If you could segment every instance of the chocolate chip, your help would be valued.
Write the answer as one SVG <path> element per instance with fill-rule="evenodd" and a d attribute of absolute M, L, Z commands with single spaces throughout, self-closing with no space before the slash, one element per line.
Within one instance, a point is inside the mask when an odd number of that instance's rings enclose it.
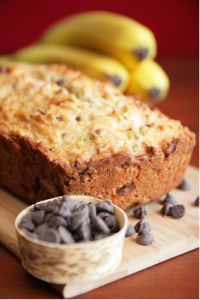
<path fill-rule="evenodd" d="M 100 217 L 96 216 L 97 217 L 93 218 L 92 223 L 93 228 L 98 231 L 104 233 L 110 233 L 110 230 L 108 226 Z"/>
<path fill-rule="evenodd" d="M 43 241 L 55 243 L 67 243 L 89 241 L 95 239 L 100 239 L 120 230 L 117 218 L 113 215 L 114 209 L 111 201 L 106 200 L 96 204 L 93 203 L 87 204 L 83 201 L 77 201 L 72 198 L 67 196 L 61 197 L 59 197 L 55 200 L 35 204 L 32 212 L 23 217 L 20 223 L 20 227 L 27 233 L 27 232 L 31 233 L 33 238 L 37 238 Z M 100 214 L 102 218 L 99 217 Z"/>
<path fill-rule="evenodd" d="M 128 183 L 122 186 L 117 188 L 116 191 L 116 193 L 120 196 L 122 196 L 126 194 L 131 192 L 134 188 L 135 186 L 133 182 L 129 183 Z"/>
<path fill-rule="evenodd" d="M 65 80 L 64 79 L 60 79 L 56 81 L 56 84 L 60 86 L 63 86 L 65 82 Z"/>
<path fill-rule="evenodd" d="M 44 220 L 47 224 L 49 220 L 53 217 L 54 217 L 54 214 L 52 213 L 46 213 Z"/>
<path fill-rule="evenodd" d="M 119 86 L 122 82 L 122 78 L 121 78 L 117 75 L 108 75 L 107 77 L 115 86 Z"/>
<path fill-rule="evenodd" d="M 90 225 L 86 220 L 85 223 L 84 221 L 78 231 L 78 233 L 80 237 L 81 240 L 86 241 L 90 241 L 92 238 L 91 226 Z"/>
<path fill-rule="evenodd" d="M 38 235 L 36 233 L 28 231 L 26 229 L 22 230 L 26 233 L 26 235 L 33 239 L 38 239 Z"/>
<path fill-rule="evenodd" d="M 70 210 L 73 211 L 78 208 L 79 208 L 79 207 L 81 204 L 81 202 L 79 202 L 71 198 L 66 195 L 62 198 L 63 203 L 66 202 L 69 207 Z"/>
<path fill-rule="evenodd" d="M 63 117 L 61 116 L 56 116 L 56 119 L 59 121 L 63 121 Z"/>
<path fill-rule="evenodd" d="M 175 205 L 171 207 L 171 216 L 174 218 L 180 218 L 184 216 L 185 212 L 185 207 L 183 205 L 179 204 L 177 205 Z"/>
<path fill-rule="evenodd" d="M 160 89 L 153 87 L 148 90 L 148 94 L 151 100 L 156 100 L 160 97 L 161 91 Z"/>
<path fill-rule="evenodd" d="M 94 240 L 99 240 L 107 237 L 111 235 L 109 234 L 108 234 L 96 232 L 94 236 Z"/>
<path fill-rule="evenodd" d="M 110 229 L 111 232 L 113 233 L 118 231 L 119 230 L 119 226 L 118 221 L 116 217 L 117 216 L 112 215 L 108 215 L 110 216 L 107 216 L 104 220 L 106 224 L 107 224 Z"/>
<path fill-rule="evenodd" d="M 66 201 L 64 202 L 63 202 L 58 212 L 59 215 L 63 217 L 69 217 L 71 214 L 71 207 L 72 207 L 70 203 Z"/>
<path fill-rule="evenodd" d="M 32 213 L 29 213 L 25 215 L 21 218 L 21 222 L 19 223 L 27 222 L 31 222 L 32 220 Z"/>
<path fill-rule="evenodd" d="M 102 218 L 104 221 L 106 217 L 110 216 L 110 213 L 105 212 L 102 212 L 98 213 L 98 216 Z"/>
<path fill-rule="evenodd" d="M 139 207 L 133 210 L 133 216 L 139 219 L 140 219 L 144 218 L 147 214 L 147 210 L 146 206 L 143 206 Z"/>
<path fill-rule="evenodd" d="M 57 214 L 59 211 L 59 204 L 57 202 L 53 201 L 50 201 L 46 203 L 45 211 L 48 212 L 52 212 L 50 213 Z"/>
<path fill-rule="evenodd" d="M 32 214 L 32 220 L 34 223 L 34 224 L 38 226 L 38 225 L 42 224 L 43 221 L 45 216 L 45 212 L 42 210 L 34 212 Z"/>
<path fill-rule="evenodd" d="M 135 229 L 133 225 L 129 223 L 127 228 L 126 235 L 124 236 L 128 237 L 133 236 L 135 233 Z"/>
<path fill-rule="evenodd" d="M 66 227 L 60 226 L 58 229 L 58 233 L 60 237 L 61 241 L 62 242 L 66 244 L 70 244 L 75 242 L 75 240 L 73 236 L 70 231 L 65 228 Z"/>
<path fill-rule="evenodd" d="M 46 206 L 48 205 L 44 202 L 40 202 L 42 203 L 37 203 L 34 205 L 34 209 L 35 211 L 39 210 L 43 210 L 46 211 Z"/>
<path fill-rule="evenodd" d="M 195 199 L 194 204 L 197 208 L 198 206 L 199 208 L 199 196 Z"/>
<path fill-rule="evenodd" d="M 79 116 L 77 116 L 76 119 L 77 122 L 80 122 L 81 121 L 81 117 Z"/>
<path fill-rule="evenodd" d="M 33 222 L 31 221 L 27 221 L 29 220 L 25 221 L 22 221 L 20 224 L 20 228 L 23 229 L 30 231 L 33 231 L 35 227 Z"/>
<path fill-rule="evenodd" d="M 140 231 L 137 236 L 136 240 L 138 244 L 146 246 L 147 245 L 151 245 L 153 243 L 154 239 L 153 235 L 149 230 L 143 229 L 145 230 Z"/>
<path fill-rule="evenodd" d="M 171 203 L 167 203 L 161 208 L 160 213 L 164 216 L 171 216 L 171 212 L 172 204 Z"/>
<path fill-rule="evenodd" d="M 88 206 L 84 206 L 84 207 L 77 210 L 75 212 L 71 217 L 70 220 L 71 220 L 70 227 L 72 231 L 74 231 L 78 229 L 84 221 L 88 218 L 89 214 L 89 210 Z"/>
<path fill-rule="evenodd" d="M 95 204 L 91 203 L 89 205 L 89 215 L 91 219 L 95 217 L 96 217 L 96 208 Z"/>
<path fill-rule="evenodd" d="M 50 227 L 56 228 L 60 226 L 65 226 L 66 228 L 68 224 L 67 222 L 63 217 L 59 216 L 53 216 L 53 217 L 49 219 L 48 224 L 49 228 Z"/>
<path fill-rule="evenodd" d="M 51 243 L 59 243 L 60 241 L 60 237 L 56 230 L 55 229 L 47 228 L 45 230 L 45 228 L 39 232 L 38 237 L 39 240 Z"/>
<path fill-rule="evenodd" d="M 177 187 L 177 189 L 184 190 L 190 190 L 191 188 L 191 184 L 190 186 L 189 182 L 184 179 Z"/>
<path fill-rule="evenodd" d="M 96 207 L 97 213 L 102 212 L 114 213 L 113 212 L 113 207 L 109 202 L 105 201 L 102 201 L 98 203 L 97 202 Z"/>
<path fill-rule="evenodd" d="M 138 48 L 137 48 L 133 50 L 133 54 L 137 57 L 139 61 L 143 60 L 147 57 L 149 53 L 149 49 L 144 47 L 140 47 Z"/>
<path fill-rule="evenodd" d="M 171 194 L 167 194 L 163 200 L 159 202 L 164 205 L 166 204 L 170 204 L 175 205 L 176 204 L 176 200 L 175 199 Z"/>
<path fill-rule="evenodd" d="M 135 231 L 138 233 L 141 231 L 145 230 L 143 229 L 150 231 L 151 231 L 151 227 L 148 221 L 147 221 L 143 219 L 141 220 L 137 223 L 136 223 L 135 227 Z"/>
<path fill-rule="evenodd" d="M 41 235 L 39 234 L 48 228 L 48 225 L 45 223 L 44 223 L 40 225 L 36 228 L 34 233 L 36 233 L 37 235 Z"/>

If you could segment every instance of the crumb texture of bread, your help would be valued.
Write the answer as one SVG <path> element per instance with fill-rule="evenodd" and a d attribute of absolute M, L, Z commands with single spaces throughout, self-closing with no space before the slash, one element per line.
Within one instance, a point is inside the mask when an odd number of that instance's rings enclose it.
<path fill-rule="evenodd" d="M 61 65 L 49 65 L 10 64 L 0 66 L 0 185 L 7 188 L 18 195 L 32 202 L 51 197 L 64 194 L 81 194 L 110 199 L 116 204 L 126 209 L 132 206 L 147 203 L 154 200 L 179 184 L 188 165 L 195 142 L 195 136 L 178 121 L 170 119 L 156 109 L 152 110 L 146 105 L 132 98 L 124 95 L 111 85 L 90 78 L 80 72 Z"/>

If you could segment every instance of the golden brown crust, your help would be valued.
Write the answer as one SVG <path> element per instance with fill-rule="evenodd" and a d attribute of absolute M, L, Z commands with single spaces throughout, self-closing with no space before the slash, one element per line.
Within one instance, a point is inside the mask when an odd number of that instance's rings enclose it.
<path fill-rule="evenodd" d="M 75 161 L 71 168 L 65 163 L 51 159 L 51 153 L 40 144 L 33 144 L 30 140 L 17 135 L 7 136 L 1 132 L 0 137 L 0 185 L 5 187 L 27 200 L 33 202 L 43 199 L 64 194 L 79 194 L 92 195 L 96 197 L 111 199 L 116 204 L 125 209 L 135 205 L 139 205 L 153 201 L 169 191 L 180 183 L 183 178 L 185 170 L 189 162 L 195 141 L 194 134 L 188 133 L 184 139 L 176 140 L 176 146 L 164 144 L 162 151 L 149 154 L 149 156 L 143 156 L 135 158 L 126 153 L 118 153 L 106 158 L 99 160 L 90 160 L 89 162 Z"/>
<path fill-rule="evenodd" d="M 20 65 L 7 67 L 7 72 L 0 77 L 0 185 L 8 189 L 27 200 L 33 202 L 39 200 L 64 194 L 82 194 L 111 199 L 116 204 L 125 209 L 135 205 L 147 203 L 156 199 L 178 185 L 181 181 L 190 159 L 195 142 L 195 135 L 178 122 L 168 118 L 158 111 L 152 111 L 144 104 L 126 97 L 113 88 L 88 78 L 81 73 L 70 70 L 63 66 L 38 66 Z M 54 82 L 62 75 L 66 81 L 66 86 L 62 90 Z M 53 81 L 52 76 L 58 76 Z M 77 115 L 77 110 L 83 114 Z M 66 132 L 66 137 L 62 135 Z"/>

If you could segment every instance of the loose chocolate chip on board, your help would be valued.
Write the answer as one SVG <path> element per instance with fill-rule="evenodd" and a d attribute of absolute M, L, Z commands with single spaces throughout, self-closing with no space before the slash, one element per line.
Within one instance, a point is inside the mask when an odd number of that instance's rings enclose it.
<path fill-rule="evenodd" d="M 126 230 L 126 235 L 124 236 L 128 237 L 133 236 L 135 233 L 135 229 L 133 225 L 132 224 L 128 224 L 127 231 Z"/>
<path fill-rule="evenodd" d="M 190 186 L 189 182 L 184 179 L 177 187 L 177 189 L 183 190 L 187 190 L 191 189 L 191 184 Z"/>
<path fill-rule="evenodd" d="M 147 210 L 146 206 L 143 206 L 139 207 L 133 210 L 133 216 L 139 219 L 140 219 L 144 218 L 147 214 Z"/>
<path fill-rule="evenodd" d="M 149 230 L 143 229 L 145 230 L 140 231 L 137 236 L 136 240 L 138 244 L 146 246 L 147 245 L 151 245 L 153 243 L 154 239 L 153 235 Z"/>
<path fill-rule="evenodd" d="M 199 208 L 199 196 L 195 199 L 194 204 L 197 208 L 198 206 Z"/>
<path fill-rule="evenodd" d="M 144 229 L 150 231 L 151 231 L 151 227 L 148 221 L 147 221 L 143 219 L 141 220 L 137 223 L 135 225 L 135 230 L 138 234 L 141 230 L 142 232 Z"/>
<path fill-rule="evenodd" d="M 93 229 L 94 229 L 100 232 L 105 233 L 110 233 L 110 228 L 108 226 L 100 217 L 96 216 L 94 219 L 93 217 L 92 224 Z"/>
<path fill-rule="evenodd" d="M 45 229 L 44 227 L 43 231 L 42 229 L 38 235 L 38 238 L 39 240 L 51 243 L 59 243 L 60 241 L 60 237 L 56 230 L 51 228 L 47 228 Z"/>
<path fill-rule="evenodd" d="M 38 225 L 42 224 L 45 216 L 45 212 L 42 210 L 38 210 L 40 211 L 32 212 L 32 220 L 34 223 L 34 224 L 38 226 Z"/>
<path fill-rule="evenodd" d="M 173 205 L 171 203 L 167 203 L 161 208 L 160 213 L 164 216 L 171 216 L 171 209 Z"/>
<path fill-rule="evenodd" d="M 111 215 L 109 216 L 107 216 L 104 220 L 106 224 L 107 224 L 110 229 L 112 233 L 117 232 L 119 230 L 119 226 L 118 221 L 116 217 L 117 216 Z"/>
<path fill-rule="evenodd" d="M 58 233 L 60 237 L 62 243 L 69 244 L 74 243 L 75 241 L 74 237 L 73 236 L 70 231 L 65 228 L 66 227 L 60 226 L 58 229 Z"/>
<path fill-rule="evenodd" d="M 114 209 L 113 211 L 113 206 L 109 203 L 106 201 L 101 201 L 101 202 L 96 204 L 96 207 L 97 213 L 102 212 L 104 212 L 113 213 Z"/>
<path fill-rule="evenodd" d="M 184 216 L 185 212 L 185 207 L 183 205 L 179 204 L 177 205 L 175 205 L 171 207 L 171 216 L 174 218 L 180 218 Z"/>
<path fill-rule="evenodd" d="M 175 205 L 176 204 L 176 200 L 175 199 L 171 194 L 167 194 L 165 197 L 160 203 L 164 205 L 167 204 Z"/>

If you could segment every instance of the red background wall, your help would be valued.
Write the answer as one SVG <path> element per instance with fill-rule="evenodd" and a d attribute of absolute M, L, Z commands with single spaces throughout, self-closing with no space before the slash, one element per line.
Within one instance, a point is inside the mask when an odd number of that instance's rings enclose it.
<path fill-rule="evenodd" d="M 0 0 L 0 54 L 11 52 L 36 40 L 44 29 L 57 20 L 70 14 L 83 11 L 99 9 L 112 11 L 124 14 L 136 19 L 152 29 L 157 37 L 159 53 L 165 53 L 169 54 L 174 53 L 182 53 L 197 54 L 198 44 L 198 0 L 109 0 L 105 1 L 101 0 L 43 0 Z"/>

